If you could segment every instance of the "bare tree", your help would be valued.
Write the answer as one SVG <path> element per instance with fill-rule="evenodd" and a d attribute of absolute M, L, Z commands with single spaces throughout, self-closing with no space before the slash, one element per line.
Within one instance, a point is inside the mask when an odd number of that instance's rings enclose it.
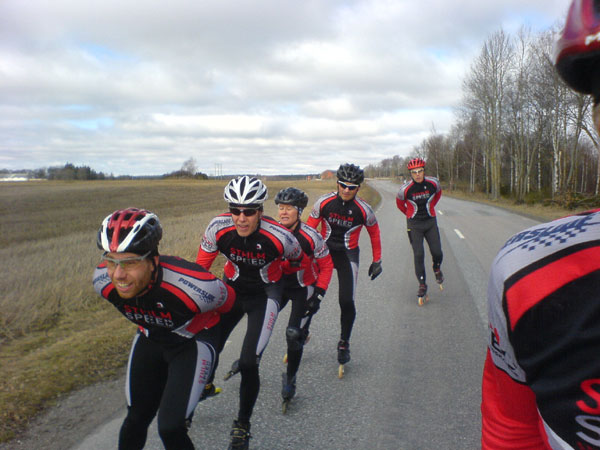
<path fill-rule="evenodd" d="M 484 145 L 486 160 L 489 165 L 489 186 L 492 199 L 496 199 L 500 196 L 502 152 L 501 133 L 503 122 L 503 105 L 507 93 L 506 86 L 509 80 L 510 68 L 513 57 L 513 48 L 509 38 L 502 29 L 495 33 L 485 42 L 481 52 L 472 65 L 470 73 L 464 85 L 468 95 L 471 99 L 471 105 L 480 113 L 483 120 L 485 141 Z"/>
<path fill-rule="evenodd" d="M 191 176 L 195 175 L 197 172 L 197 164 L 195 158 L 191 157 L 183 163 L 182 168 L 181 166 L 181 171 L 190 175 Z"/>

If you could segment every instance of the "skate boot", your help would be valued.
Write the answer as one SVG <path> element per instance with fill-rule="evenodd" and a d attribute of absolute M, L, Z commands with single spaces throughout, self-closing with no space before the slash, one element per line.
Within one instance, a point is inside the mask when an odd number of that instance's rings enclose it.
<path fill-rule="evenodd" d="M 282 413 L 286 414 L 288 406 L 291 400 L 295 396 L 296 388 L 296 376 L 292 377 L 292 379 L 288 381 L 288 377 L 286 373 L 282 373 L 282 389 L 281 393 L 283 401 L 282 404 Z"/>
<path fill-rule="evenodd" d="M 339 364 L 338 373 L 338 377 L 342 379 L 344 372 L 344 365 L 350 361 L 350 357 L 349 342 L 344 340 L 340 340 L 337 347 L 338 353 L 338 360 Z"/>
<path fill-rule="evenodd" d="M 419 287 L 417 296 L 418 304 L 419 306 L 423 306 L 429 299 L 427 293 L 427 285 L 425 284 L 420 284 Z"/>
<path fill-rule="evenodd" d="M 218 395 L 223 390 L 219 387 L 215 387 L 214 383 L 207 383 L 200 397 L 199 401 L 202 401 L 210 397 Z"/>
<path fill-rule="evenodd" d="M 228 450 L 247 450 L 249 447 L 249 439 L 251 438 L 250 431 L 250 423 L 245 424 L 234 420 L 230 434 L 231 440 L 229 445 Z"/>
<path fill-rule="evenodd" d="M 444 277 L 442 272 L 440 268 L 436 268 L 438 269 L 434 269 L 435 279 L 436 277 L 436 282 L 439 284 L 440 290 L 443 290 L 443 285 Z"/>

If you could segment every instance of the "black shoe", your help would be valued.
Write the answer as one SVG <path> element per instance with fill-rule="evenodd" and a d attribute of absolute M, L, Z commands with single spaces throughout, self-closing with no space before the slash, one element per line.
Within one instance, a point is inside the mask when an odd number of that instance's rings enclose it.
<path fill-rule="evenodd" d="M 251 438 L 250 431 L 250 423 L 241 423 L 234 419 L 230 435 L 231 439 L 228 450 L 247 450 L 249 447 L 249 439 Z"/>
<path fill-rule="evenodd" d="M 427 285 L 425 284 L 420 284 L 419 287 L 417 296 L 419 297 L 423 297 L 426 295 L 427 291 Z"/>
<path fill-rule="evenodd" d="M 340 340 L 338 343 L 337 352 L 338 350 L 338 362 L 341 364 L 345 364 L 349 362 L 350 360 L 350 356 L 349 343 L 348 341 Z"/>
<path fill-rule="evenodd" d="M 436 270 L 434 270 L 435 277 L 438 284 L 442 284 L 444 280 L 444 277 L 442 272 L 439 268 Z"/>

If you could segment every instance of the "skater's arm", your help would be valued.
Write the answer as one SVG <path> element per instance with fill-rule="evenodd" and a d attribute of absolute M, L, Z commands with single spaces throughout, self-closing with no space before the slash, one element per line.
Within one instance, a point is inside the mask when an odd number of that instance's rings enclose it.
<path fill-rule="evenodd" d="M 430 201 L 431 208 L 433 211 L 435 207 L 439 201 L 442 195 L 442 190 L 441 185 L 437 179 L 435 184 L 436 190 L 433 196 Z"/>
<path fill-rule="evenodd" d="M 197 254 L 196 263 L 202 266 L 204 269 L 209 270 L 218 253 L 217 234 L 220 224 L 219 217 L 217 217 L 210 222 L 204 234 Z"/>
<path fill-rule="evenodd" d="M 399 210 L 405 215 L 407 214 L 407 197 L 406 193 L 410 184 L 409 182 L 402 184 L 396 196 L 396 205 Z"/>
<path fill-rule="evenodd" d="M 315 259 L 318 269 L 318 276 L 315 285 L 325 291 L 328 289 L 329 284 L 332 277 L 334 267 L 331 256 L 328 252 L 327 255 L 323 257 L 319 257 Z"/>
<path fill-rule="evenodd" d="M 482 450 L 543 450 L 547 448 L 544 443 L 545 438 L 537 408 L 534 394 L 529 387 L 516 382 L 504 372 L 496 367 L 488 349 L 483 375 L 481 411 L 482 415 Z"/>
<path fill-rule="evenodd" d="M 382 251 L 381 244 L 380 231 L 377 221 L 372 225 L 367 225 L 366 228 L 369 234 L 371 242 L 373 259 L 373 262 L 381 262 Z"/>
<path fill-rule="evenodd" d="M 313 228 L 317 230 L 319 230 L 319 225 L 320 225 L 322 220 L 319 216 L 319 218 L 312 217 L 314 216 L 309 216 L 309 217 L 306 222 L 306 224 Z"/>
<path fill-rule="evenodd" d="M 402 213 L 406 215 L 407 210 L 406 201 L 401 199 L 397 197 L 396 199 L 396 203 L 397 207 Z"/>
<path fill-rule="evenodd" d="M 209 270 L 216 257 L 218 253 L 217 251 L 213 252 L 209 252 L 205 251 L 202 247 L 200 247 L 197 254 L 196 263 L 202 266 L 204 269 Z"/>

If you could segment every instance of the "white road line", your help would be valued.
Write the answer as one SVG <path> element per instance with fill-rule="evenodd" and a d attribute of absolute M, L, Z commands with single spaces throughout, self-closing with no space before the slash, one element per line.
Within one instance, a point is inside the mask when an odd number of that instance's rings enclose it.
<path fill-rule="evenodd" d="M 454 229 L 455 233 L 457 234 L 460 239 L 465 239 L 464 235 L 457 229 Z"/>

